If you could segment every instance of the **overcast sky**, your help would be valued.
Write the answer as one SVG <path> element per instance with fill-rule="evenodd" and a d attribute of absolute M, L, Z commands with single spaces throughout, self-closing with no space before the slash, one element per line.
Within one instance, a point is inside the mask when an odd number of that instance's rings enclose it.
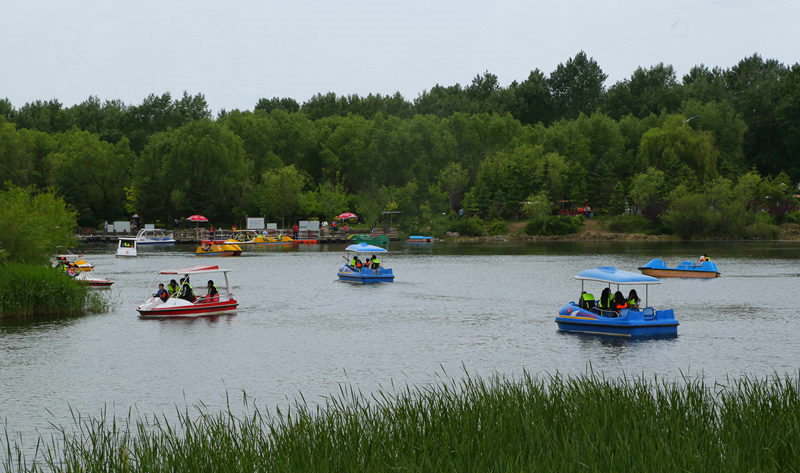
<path fill-rule="evenodd" d="M 0 98 L 7 97 L 16 108 L 34 100 L 56 98 L 68 107 L 96 94 L 101 100 L 121 99 L 129 105 L 138 104 L 150 93 L 203 93 L 212 109 L 252 109 L 259 97 L 291 97 L 302 103 L 317 92 L 402 94 L 409 101 L 434 85 L 469 84 L 475 75 L 488 71 L 497 75 L 502 86 L 525 79 L 536 67 L 547 74 L 582 50 L 595 59 L 609 77 L 606 86 L 629 77 L 638 66 L 648 67 L 661 62 L 674 66 L 679 78 L 697 63 L 727 68 L 753 53 L 788 64 L 798 63 L 800 52 L 800 0 L 497 0 L 493 1 L 453 0 L 335 0 L 321 1 L 291 0 L 29 0 L 23 1 L 3 0 L 0 14 Z"/>

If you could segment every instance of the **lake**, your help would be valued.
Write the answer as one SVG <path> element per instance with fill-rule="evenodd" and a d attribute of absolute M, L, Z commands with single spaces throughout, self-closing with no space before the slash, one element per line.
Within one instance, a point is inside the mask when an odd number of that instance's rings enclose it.
<path fill-rule="evenodd" d="M 395 242 L 382 261 L 396 273 L 396 283 L 359 286 L 336 281 L 343 245 L 247 251 L 239 258 L 197 258 L 188 245 L 160 250 L 142 250 L 136 259 L 115 259 L 114 246 L 96 245 L 80 249 L 99 275 L 116 281 L 108 294 L 115 307 L 108 313 L 37 323 L 0 322 L 0 418 L 6 419 L 9 432 L 46 432 L 50 421 L 70 425 L 69 407 L 85 415 L 98 415 L 104 407 L 124 417 L 132 406 L 142 414 L 165 413 L 201 401 L 213 408 L 224 405 L 226 392 L 237 405 L 243 390 L 261 406 L 285 406 L 301 393 L 309 403 L 322 402 L 346 383 L 367 393 L 381 386 L 431 383 L 444 376 L 460 378 L 463 373 L 519 375 L 523 369 L 537 375 L 586 373 L 589 369 L 607 375 L 658 375 L 673 379 L 702 376 L 724 382 L 727 377 L 798 374 L 800 319 L 797 299 L 800 280 L 800 242 L 500 242 L 488 244 L 446 244 L 409 248 Z M 561 305 L 578 297 L 580 285 L 573 276 L 584 269 L 608 264 L 631 271 L 658 256 L 673 266 L 683 259 L 697 259 L 705 250 L 718 265 L 723 277 L 712 280 L 666 279 L 649 291 L 650 306 L 674 309 L 680 324 L 676 339 L 611 340 L 558 332 L 554 318 Z M 156 271 L 213 263 L 233 270 L 232 279 L 240 308 L 234 315 L 182 320 L 140 320 L 135 309 L 142 302 Z M 205 284 L 194 280 L 196 292 Z"/>

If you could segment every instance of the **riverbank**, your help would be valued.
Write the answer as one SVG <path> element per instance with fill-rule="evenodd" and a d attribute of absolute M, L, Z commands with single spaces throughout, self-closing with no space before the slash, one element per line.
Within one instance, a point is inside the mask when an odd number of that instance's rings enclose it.
<path fill-rule="evenodd" d="M 459 241 L 472 242 L 515 241 L 674 241 L 680 240 L 676 235 L 662 234 L 653 235 L 637 232 L 615 232 L 604 228 L 602 222 L 596 219 L 587 219 L 578 233 L 563 235 L 529 235 L 524 232 L 527 222 L 508 222 L 509 232 L 503 235 L 488 235 L 476 237 L 470 237 L 451 234 L 444 239 L 455 239 Z M 787 223 L 780 225 L 781 233 L 779 241 L 800 241 L 800 224 Z M 691 241 L 726 241 L 730 239 L 721 237 L 703 239 Z"/>
<path fill-rule="evenodd" d="M 35 467 L 53 471 L 222 471 L 351 472 L 414 471 L 439 472 L 466 471 L 617 471 L 706 472 L 795 471 L 800 459 L 793 433 L 800 424 L 800 385 L 796 377 L 742 378 L 708 385 L 701 379 L 668 382 L 660 379 L 628 378 L 610 379 L 592 374 L 567 378 L 558 374 L 538 378 L 524 372 L 519 379 L 465 377 L 424 386 L 386 389 L 367 395 L 347 385 L 318 408 L 308 405 L 302 395 L 287 413 L 263 411 L 243 394 L 243 413 L 235 413 L 230 404 L 219 413 L 202 404 L 178 410 L 178 421 L 172 425 L 162 415 L 116 419 L 105 414 L 92 418 L 75 417 L 75 425 L 57 428 L 56 436 L 41 439 L 40 458 L 20 460 L 20 446 L 4 448 L 11 456 L 6 463 L 6 471 L 30 471 Z"/>

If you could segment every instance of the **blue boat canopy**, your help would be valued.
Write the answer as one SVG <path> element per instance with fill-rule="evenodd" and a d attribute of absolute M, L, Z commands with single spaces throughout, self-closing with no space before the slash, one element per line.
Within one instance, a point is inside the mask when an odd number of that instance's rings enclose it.
<path fill-rule="evenodd" d="M 379 253 L 387 252 L 387 250 L 383 248 L 362 242 L 362 243 L 350 245 L 346 247 L 346 251 L 362 252 L 367 253 Z"/>
<path fill-rule="evenodd" d="M 644 285 L 659 284 L 660 280 L 657 278 L 627 271 L 619 270 L 612 266 L 602 266 L 597 268 L 583 271 L 574 277 L 580 280 L 588 280 L 608 283 L 620 285 Z"/>

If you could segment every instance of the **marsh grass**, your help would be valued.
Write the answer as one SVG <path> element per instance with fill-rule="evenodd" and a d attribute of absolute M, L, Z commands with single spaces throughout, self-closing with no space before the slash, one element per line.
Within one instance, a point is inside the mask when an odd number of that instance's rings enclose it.
<path fill-rule="evenodd" d="M 16 263 L 7 263 L 0 266 L 0 318 L 25 318 L 81 315 L 90 312 L 101 312 L 107 310 L 110 304 L 107 295 L 97 293 L 67 277 L 59 270 L 44 266 L 28 265 Z"/>
<path fill-rule="evenodd" d="M 793 472 L 800 466 L 798 380 L 774 376 L 763 380 L 737 379 L 729 385 L 706 385 L 701 379 L 674 383 L 639 378 L 610 380 L 595 375 L 535 378 L 526 373 L 517 381 L 495 376 L 485 380 L 466 375 L 460 380 L 445 380 L 430 386 L 383 389 L 369 395 L 342 386 L 338 394 L 312 409 L 301 396 L 288 410 L 265 413 L 244 398 L 243 414 L 235 415 L 230 407 L 214 414 L 203 404 L 177 412 L 177 421 L 170 423 L 165 417 L 129 416 L 121 422 L 103 412 L 97 418 L 83 418 L 73 413 L 74 424 L 69 430 L 59 426 L 56 434 L 37 444 L 36 462 L 26 463 L 17 445 L 7 447 L 6 471 L 238 471 L 356 472 L 413 471 L 435 472 L 534 471 L 573 472 L 598 471 L 674 472 Z"/>

